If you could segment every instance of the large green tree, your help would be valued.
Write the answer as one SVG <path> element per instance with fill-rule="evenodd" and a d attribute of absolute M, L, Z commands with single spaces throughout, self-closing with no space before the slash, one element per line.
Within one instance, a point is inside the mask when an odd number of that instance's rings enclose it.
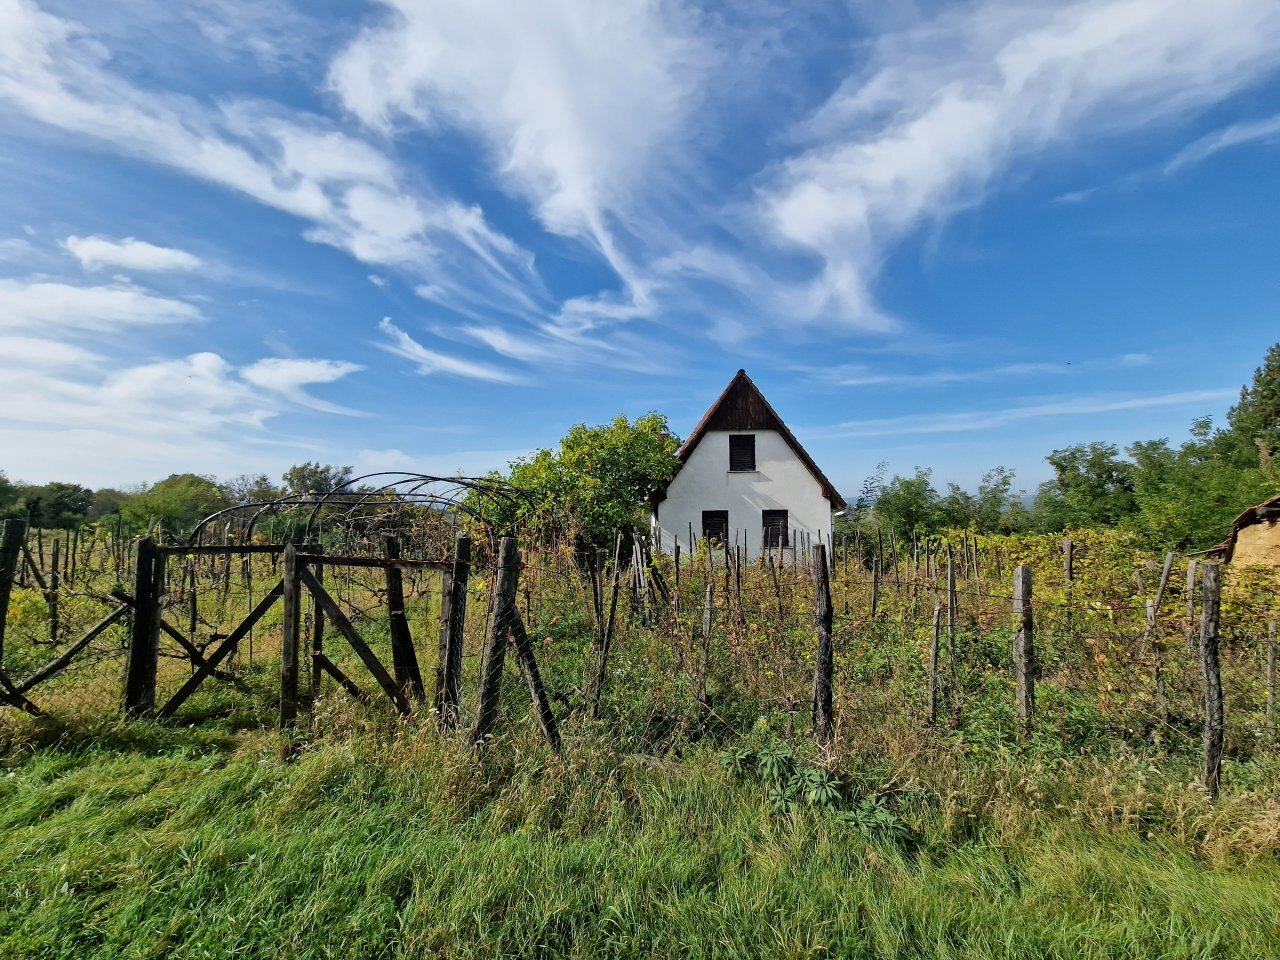
<path fill-rule="evenodd" d="M 285 472 L 282 479 L 288 492 L 295 495 L 320 495 L 327 494 L 349 482 L 353 478 L 354 472 L 352 466 L 337 466 L 315 462 L 307 462 L 294 466 Z"/>
<path fill-rule="evenodd" d="M 1225 440 L 1243 465 L 1257 466 L 1274 471 L 1277 466 L 1275 459 L 1280 452 L 1280 343 L 1276 343 L 1268 351 L 1261 366 L 1257 368 L 1250 384 L 1242 389 L 1240 399 L 1227 414 L 1228 429 L 1220 440 Z"/>
<path fill-rule="evenodd" d="M 1246 507 L 1272 495 L 1278 487 L 1257 465 L 1244 465 L 1223 448 L 1220 435 L 1213 435 L 1208 419 L 1194 422 L 1191 439 L 1175 448 L 1165 439 L 1135 443 L 1127 451 L 1133 462 L 1134 497 L 1139 509 L 1125 524 L 1141 531 L 1152 544 L 1169 549 L 1205 548 L 1227 536 L 1233 518 Z"/>
<path fill-rule="evenodd" d="M 911 477 L 895 476 L 880 491 L 875 501 L 873 511 L 875 519 L 901 536 L 908 536 L 913 533 L 926 534 L 937 529 L 941 521 L 939 510 L 939 495 L 932 482 L 932 471 L 918 466 Z"/>
<path fill-rule="evenodd" d="M 511 462 L 510 482 L 530 494 L 531 504 L 525 509 L 526 519 L 571 518 L 585 539 L 601 546 L 607 545 L 615 531 L 630 532 L 643 528 L 648 498 L 669 483 L 680 466 L 675 456 L 680 440 L 670 432 L 666 417 L 655 412 L 638 417 L 634 422 L 621 414 L 610 423 L 591 427 L 581 424 L 572 427 L 556 448 L 539 450 L 529 457 Z"/>
<path fill-rule="evenodd" d="M 52 482 L 44 485 L 21 487 L 21 496 L 15 508 L 18 513 L 26 513 L 33 527 L 54 528 L 71 528 L 85 521 L 91 506 L 92 490 L 74 483 Z"/>
<path fill-rule="evenodd" d="M 230 505 L 212 477 L 186 473 L 172 475 L 150 487 L 143 489 L 122 505 L 121 511 L 126 521 L 135 527 L 146 527 L 151 520 L 159 522 L 167 529 L 176 533 L 188 533 L 200 520 Z"/>

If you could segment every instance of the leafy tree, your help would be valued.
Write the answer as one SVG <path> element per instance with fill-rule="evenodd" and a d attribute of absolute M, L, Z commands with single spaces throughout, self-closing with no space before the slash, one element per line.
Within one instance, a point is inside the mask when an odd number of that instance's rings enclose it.
<path fill-rule="evenodd" d="M 295 466 L 286 471 L 282 478 L 288 493 L 296 495 L 321 495 L 329 493 L 353 479 L 354 472 L 352 466 L 336 466 L 314 462 L 307 462 Z"/>
<path fill-rule="evenodd" d="M 243 474 L 219 484 L 223 495 L 232 504 L 244 504 L 275 500 L 284 494 L 284 490 L 273 483 L 266 474 Z M 296 467 L 292 470 L 298 470 L 302 468 Z"/>
<path fill-rule="evenodd" d="M 83 522 L 87 516 L 91 505 L 92 491 L 88 488 L 72 483 L 53 482 L 38 486 L 21 487 L 21 496 L 16 506 L 17 510 L 27 514 L 32 526 L 47 528 L 71 528 Z"/>
<path fill-rule="evenodd" d="M 930 533 L 937 529 L 941 518 L 939 512 L 939 496 L 932 483 L 932 471 L 918 466 L 911 477 L 896 476 L 883 487 L 875 501 L 874 512 L 875 518 L 903 537 L 912 533 Z"/>
<path fill-rule="evenodd" d="M 651 412 L 631 422 L 622 414 L 607 424 L 590 427 L 580 423 L 572 428 L 555 449 L 542 449 L 528 458 L 511 462 L 510 483 L 532 494 L 533 509 L 545 515 L 571 517 L 576 521 L 586 539 L 600 546 L 608 545 L 615 531 L 631 532 L 644 527 L 648 496 L 666 487 L 680 467 L 675 455 L 680 440 L 670 432 L 666 416 Z"/>
<path fill-rule="evenodd" d="M 1056 450 L 1047 457 L 1055 472 L 1054 487 L 1042 487 L 1041 494 L 1045 499 L 1044 506 L 1061 516 L 1064 526 L 1088 526 L 1113 524 L 1135 512 L 1137 508 L 1134 492 L 1133 464 L 1121 459 L 1118 448 L 1113 444 L 1093 442 Z"/>
<path fill-rule="evenodd" d="M 1242 389 L 1239 402 L 1228 411 L 1227 420 L 1229 429 L 1223 438 L 1244 466 L 1273 467 L 1273 459 L 1280 450 L 1280 343 L 1276 343 L 1268 351 L 1261 365 L 1255 372 L 1251 383 Z"/>
<path fill-rule="evenodd" d="M 149 488 L 145 488 L 122 505 L 122 512 L 126 520 L 135 527 L 145 527 L 153 518 L 167 529 L 184 532 L 193 528 L 199 521 L 229 505 L 224 495 L 212 477 L 187 473 L 172 475 Z"/>
<path fill-rule="evenodd" d="M 113 488 L 103 488 L 93 492 L 88 515 L 88 520 L 97 520 L 120 513 L 123 505 L 131 499 L 133 495 Z"/>
<path fill-rule="evenodd" d="M 1242 466 L 1222 448 L 1220 435 L 1211 435 L 1209 422 L 1204 419 L 1193 424 L 1192 439 L 1175 449 L 1164 439 L 1134 443 L 1127 450 L 1134 463 L 1134 494 L 1139 511 L 1125 523 L 1143 533 L 1148 541 L 1168 549 L 1209 546 L 1228 535 L 1233 518 L 1245 507 L 1265 499 L 1275 492 L 1276 485 L 1258 466 Z"/>
<path fill-rule="evenodd" d="M 0 517 L 9 516 L 13 512 L 19 498 L 19 491 L 17 486 L 10 482 L 4 472 L 0 470 Z"/>

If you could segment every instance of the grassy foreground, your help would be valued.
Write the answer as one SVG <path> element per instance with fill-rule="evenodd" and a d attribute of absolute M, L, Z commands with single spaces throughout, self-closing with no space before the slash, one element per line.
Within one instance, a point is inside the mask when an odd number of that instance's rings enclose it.
<path fill-rule="evenodd" d="M 897 809 L 906 830 L 881 834 L 812 806 L 780 809 L 752 776 L 739 776 L 714 748 L 691 746 L 678 762 L 615 754 L 579 736 L 560 763 L 517 730 L 480 760 L 423 728 L 376 724 L 307 743 L 293 763 L 282 763 L 277 734 L 126 725 L 69 736 L 67 731 L 29 731 L 0 768 L 0 955 L 7 958 L 206 957 L 1131 957 L 1280 957 L 1280 879 L 1273 804 L 1261 812 L 1255 791 L 1212 812 L 1176 779 L 1114 788 L 1125 796 L 1087 799 L 1089 771 L 1040 769 L 1026 758 L 1011 758 L 973 779 L 902 790 Z M 1096 783 L 1116 784 L 1116 769 L 1096 770 Z"/>

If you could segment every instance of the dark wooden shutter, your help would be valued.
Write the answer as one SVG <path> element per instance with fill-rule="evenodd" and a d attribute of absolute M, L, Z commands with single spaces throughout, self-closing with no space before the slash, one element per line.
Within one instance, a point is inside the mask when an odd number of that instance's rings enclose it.
<path fill-rule="evenodd" d="M 739 471 L 748 472 L 756 470 L 755 442 L 755 434 L 735 435 L 731 434 L 729 438 L 730 456 L 730 471 Z"/>
<path fill-rule="evenodd" d="M 709 510 L 702 512 L 702 535 L 705 539 L 718 541 L 723 544 L 728 541 L 728 527 L 729 523 L 727 510 Z"/>
<path fill-rule="evenodd" d="M 762 510 L 762 541 L 765 549 L 776 549 L 788 546 L 789 528 L 788 510 L 783 509 L 779 510 Z"/>

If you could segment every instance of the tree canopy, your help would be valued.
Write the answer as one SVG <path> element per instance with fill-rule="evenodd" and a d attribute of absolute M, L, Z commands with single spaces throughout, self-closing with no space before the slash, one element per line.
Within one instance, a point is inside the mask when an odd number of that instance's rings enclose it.
<path fill-rule="evenodd" d="M 603 547 L 616 531 L 630 532 L 644 527 L 647 497 L 669 484 L 680 464 L 675 456 L 680 440 L 670 432 L 666 416 L 651 412 L 632 421 L 622 414 L 607 424 L 597 426 L 575 425 L 554 449 L 545 449 L 511 463 L 510 483 L 533 494 L 534 509 L 543 514 L 557 513 L 573 519 L 585 538 Z"/>

